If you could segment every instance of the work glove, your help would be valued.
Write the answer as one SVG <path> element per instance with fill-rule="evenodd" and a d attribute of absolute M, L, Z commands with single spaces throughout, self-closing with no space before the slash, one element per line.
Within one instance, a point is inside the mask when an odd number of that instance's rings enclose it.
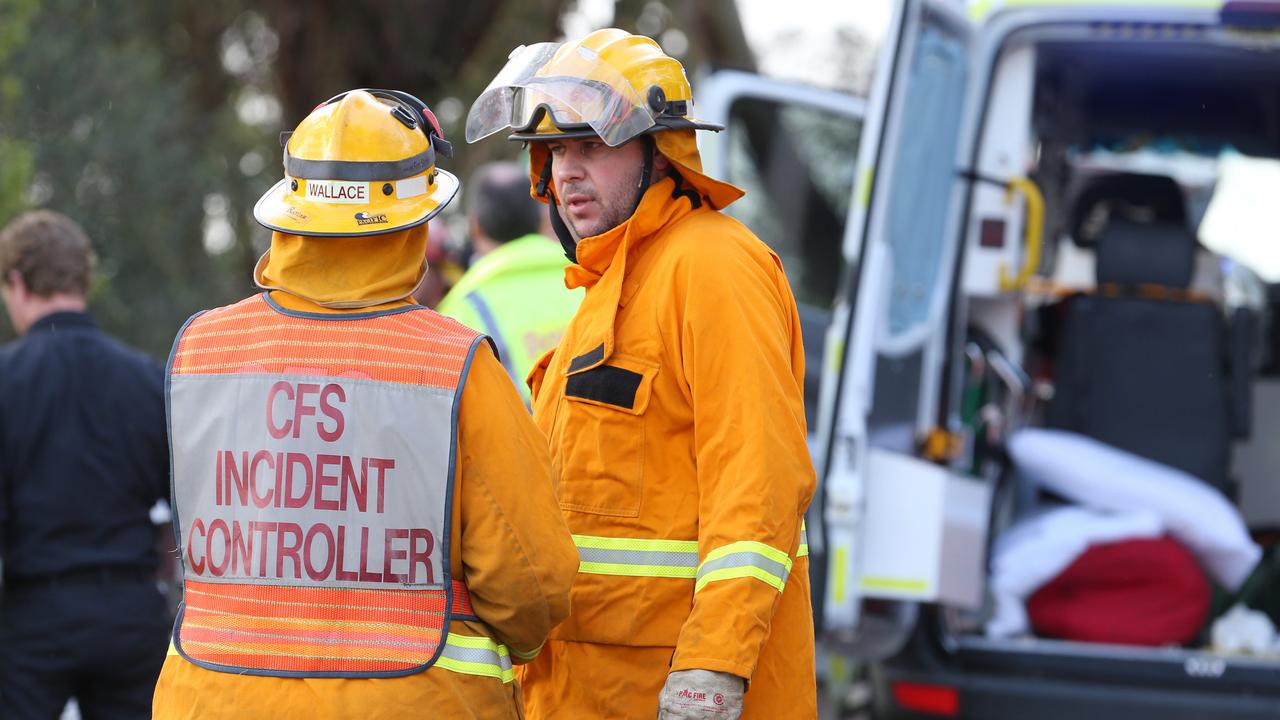
<path fill-rule="evenodd" d="M 658 720 L 738 720 L 743 710 L 745 684 L 743 679 L 732 674 L 698 669 L 671 672 L 659 696 Z"/>

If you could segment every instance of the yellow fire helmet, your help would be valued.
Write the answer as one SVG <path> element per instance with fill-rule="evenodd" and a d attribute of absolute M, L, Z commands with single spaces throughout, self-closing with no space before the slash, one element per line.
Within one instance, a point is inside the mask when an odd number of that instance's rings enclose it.
<path fill-rule="evenodd" d="M 396 90 L 358 89 L 337 95 L 314 109 L 284 141 L 283 163 L 286 176 L 261 197 L 254 208 L 255 219 L 267 228 L 289 234 L 313 236 L 361 236 L 387 233 L 420 225 L 442 210 L 456 194 L 460 184 L 453 175 L 437 167 L 437 154 L 449 157 L 452 152 L 433 113 L 417 97 Z"/>
<path fill-rule="evenodd" d="M 521 46 L 511 53 L 510 59 L 468 111 L 465 139 L 472 143 L 508 127 L 515 131 L 508 139 L 529 143 L 532 195 L 545 203 L 549 198 L 549 156 L 542 142 L 559 138 L 599 137 L 608 145 L 617 147 L 641 135 L 651 135 L 658 150 L 678 167 L 680 174 L 719 210 L 740 197 L 743 191 L 729 184 L 704 175 L 694 135 L 694 130 L 722 130 L 723 126 L 695 119 L 691 88 L 680 61 L 665 54 L 653 39 L 610 27 L 590 33 L 578 41 Z"/>
<path fill-rule="evenodd" d="M 466 141 L 475 142 L 508 127 L 516 131 L 509 139 L 527 141 L 598 136 L 609 146 L 620 146 L 638 135 L 668 129 L 724 129 L 720 126 L 694 119 L 691 89 L 681 62 L 665 54 L 655 40 L 614 28 L 597 30 L 578 41 L 521 46 L 511 53 L 508 62 L 470 108 L 466 126 Z"/>

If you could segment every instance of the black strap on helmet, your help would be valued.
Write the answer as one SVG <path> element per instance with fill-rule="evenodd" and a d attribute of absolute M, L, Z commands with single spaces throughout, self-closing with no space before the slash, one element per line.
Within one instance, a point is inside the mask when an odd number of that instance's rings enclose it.
<path fill-rule="evenodd" d="M 645 135 L 640 138 L 644 145 L 643 153 L 644 159 L 642 169 L 642 173 L 638 184 L 636 197 L 630 215 L 633 216 L 640 204 L 651 182 L 653 167 L 653 155 L 656 147 L 652 137 Z"/>
<path fill-rule="evenodd" d="M 445 140 L 437 119 L 424 102 L 417 97 L 403 91 L 362 88 L 376 98 L 393 101 L 390 115 L 410 129 L 420 129 L 429 141 L 427 149 L 411 157 L 395 161 L 367 161 L 309 160 L 292 156 L 288 149 L 288 141 L 292 133 L 281 133 L 285 173 L 293 178 L 361 181 L 398 180 L 412 177 L 435 165 L 437 151 L 441 156 L 452 157 L 452 145 Z M 322 107 L 339 101 L 353 91 L 347 91 L 334 96 L 316 107 Z"/>
<path fill-rule="evenodd" d="M 544 198 L 548 196 L 548 187 L 551 179 L 552 163 L 552 156 L 548 151 L 544 164 L 540 171 L 539 178 L 535 187 L 536 196 Z"/>
<path fill-rule="evenodd" d="M 576 242 L 560 213 L 557 199 L 552 195 L 548 204 L 549 221 L 552 229 L 565 252 L 565 256 L 570 262 L 577 263 L 576 252 Z"/>
<path fill-rule="evenodd" d="M 452 157 L 452 144 L 445 139 L 443 131 L 435 115 L 423 101 L 412 94 L 402 91 L 371 88 L 359 88 L 377 98 L 390 100 L 399 106 L 392 108 L 391 115 L 411 129 L 418 128 L 423 132 L 432 147 L 443 157 Z M 318 108 L 339 101 L 352 91 L 347 91 L 334 96 L 316 107 Z M 399 109 L 404 107 L 408 112 Z"/>

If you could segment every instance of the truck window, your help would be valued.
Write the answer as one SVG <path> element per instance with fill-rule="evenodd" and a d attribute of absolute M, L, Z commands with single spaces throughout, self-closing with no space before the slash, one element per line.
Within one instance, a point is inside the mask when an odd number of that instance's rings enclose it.
<path fill-rule="evenodd" d="M 911 68 L 911 77 L 896 148 L 898 156 L 889 194 L 887 237 L 891 245 L 893 275 L 889 313 L 889 334 L 895 338 L 926 322 L 942 268 L 946 215 L 954 178 L 946 169 L 956 158 L 960 119 L 959 111 L 964 97 L 967 56 L 962 38 L 935 27 L 926 27 L 920 36 Z"/>
<path fill-rule="evenodd" d="M 749 227 L 779 255 L 796 297 L 806 353 L 805 412 L 812 427 L 817 406 L 825 336 L 844 266 L 841 248 L 853 184 L 861 121 L 829 110 L 757 97 L 739 97 L 730 106 L 727 125 L 726 180 L 747 190 L 747 195 L 726 210 Z"/>

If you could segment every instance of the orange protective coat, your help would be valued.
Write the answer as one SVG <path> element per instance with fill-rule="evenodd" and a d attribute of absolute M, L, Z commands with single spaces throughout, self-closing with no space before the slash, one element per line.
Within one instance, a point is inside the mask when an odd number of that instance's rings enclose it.
<path fill-rule="evenodd" d="M 655 718 L 660 690 L 669 671 L 696 668 L 732 673 L 749 680 L 743 718 L 816 718 L 814 651 L 807 557 L 797 557 L 803 515 L 816 484 L 807 448 L 803 399 L 804 355 L 797 309 L 779 259 L 743 225 L 713 209 L 738 197 L 736 190 L 702 176 L 690 133 L 655 134 L 664 155 L 677 155 L 682 183 L 668 177 L 650 188 L 630 221 L 578 244 L 578 264 L 567 268 L 567 285 L 587 287 L 586 298 L 556 351 L 543 359 L 530 376 L 536 424 L 549 436 L 560 506 L 585 558 L 582 537 L 696 542 L 697 562 L 734 543 L 772 548 L 794 561 L 782 592 L 758 577 L 738 576 L 706 582 L 696 593 L 693 577 L 661 577 L 580 570 L 572 591 L 572 617 L 553 632 L 540 658 L 519 669 L 529 718 Z"/>
<path fill-rule="evenodd" d="M 450 633 L 490 637 L 508 647 L 515 664 L 536 653 L 552 627 L 568 613 L 568 589 L 579 561 L 555 504 L 544 438 L 536 431 L 504 369 L 485 345 L 477 349 L 460 405 L 451 546 L 452 573 L 468 585 L 474 610 L 484 623 L 453 621 Z M 521 717 L 519 685 L 437 667 L 400 678 L 364 679 L 300 679 L 238 675 L 204 670 L 171 653 L 158 681 L 153 708 L 155 719 L 274 717 L 319 720 L 346 718 L 403 718 L 423 715 L 483 720 Z M 335 280 L 351 276 L 327 272 L 329 268 L 358 266 L 375 242 L 384 252 L 401 250 L 403 266 L 416 267 L 426 235 L 425 226 L 380 238 L 328 239 L 298 244 L 295 237 L 276 235 L 272 244 L 293 247 L 289 265 L 267 269 L 281 283 L 317 298 L 339 292 L 346 299 L 370 292 L 369 288 L 335 287 Z M 287 308 L 312 312 L 333 312 L 277 291 L 271 297 Z M 369 310 L 406 305 L 403 300 Z"/>

